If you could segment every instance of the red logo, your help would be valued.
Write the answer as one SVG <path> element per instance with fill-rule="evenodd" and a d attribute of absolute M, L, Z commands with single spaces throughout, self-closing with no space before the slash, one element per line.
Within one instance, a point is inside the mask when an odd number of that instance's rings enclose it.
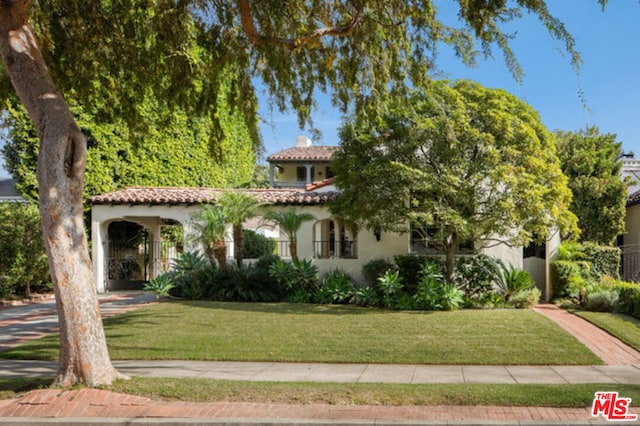
<path fill-rule="evenodd" d="M 610 421 L 634 421 L 638 419 L 638 415 L 629 413 L 628 410 L 631 403 L 631 398 L 626 398 L 618 397 L 618 392 L 596 392 L 592 407 L 591 415 L 594 417 L 601 415 L 606 419 Z"/>

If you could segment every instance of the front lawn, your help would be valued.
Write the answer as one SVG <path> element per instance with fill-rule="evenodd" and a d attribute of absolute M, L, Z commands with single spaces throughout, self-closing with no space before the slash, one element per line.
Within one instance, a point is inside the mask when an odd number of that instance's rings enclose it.
<path fill-rule="evenodd" d="M 394 311 L 332 305 L 276 304 L 172 301 L 153 305 L 104 320 L 110 354 L 113 359 L 165 359 L 315 362 L 426 364 L 527 365 L 590 365 L 603 363 L 575 339 L 548 319 L 530 310 L 467 310 L 444 312 Z M 58 336 L 48 336 L 0 354 L 2 358 L 55 359 L 58 353 Z"/>
<path fill-rule="evenodd" d="M 154 400 L 207 402 L 218 401 L 297 404 L 366 405 L 406 406 L 411 405 L 420 406 L 447 405 L 577 407 L 587 407 L 591 405 L 596 391 L 615 391 L 632 400 L 632 406 L 637 407 L 640 400 L 640 387 L 633 385 L 607 384 L 539 385 L 439 384 L 412 385 L 408 384 L 380 384 L 302 383 L 281 383 L 226 381 L 180 378 L 151 378 L 135 377 L 130 380 L 120 380 L 105 388 L 111 391 L 148 397 Z M 15 398 L 30 390 L 46 387 L 52 379 L 0 379 L 0 399 Z"/>

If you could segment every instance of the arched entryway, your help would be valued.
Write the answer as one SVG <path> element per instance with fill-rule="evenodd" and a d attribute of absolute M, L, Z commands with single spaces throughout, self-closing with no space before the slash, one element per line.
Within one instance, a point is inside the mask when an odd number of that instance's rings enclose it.
<path fill-rule="evenodd" d="M 157 219 L 149 223 L 149 219 L 140 218 L 135 221 L 123 220 L 115 220 L 110 222 L 107 227 L 107 238 L 104 242 L 106 285 L 105 291 L 143 289 L 144 283 L 169 269 L 171 260 L 184 250 L 184 230 L 179 222 L 169 219 L 161 220 L 158 233 Z"/>

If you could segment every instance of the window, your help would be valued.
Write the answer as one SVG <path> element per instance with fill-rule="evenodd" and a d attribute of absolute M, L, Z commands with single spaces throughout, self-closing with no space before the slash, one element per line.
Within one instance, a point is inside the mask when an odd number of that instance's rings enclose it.
<path fill-rule="evenodd" d="M 307 182 L 307 167 L 305 166 L 297 166 L 296 170 L 297 180 L 297 181 L 310 183 L 311 182 Z M 310 176 L 311 181 L 315 180 L 314 179 L 315 173 L 313 165 L 312 167 L 311 165 Z"/>

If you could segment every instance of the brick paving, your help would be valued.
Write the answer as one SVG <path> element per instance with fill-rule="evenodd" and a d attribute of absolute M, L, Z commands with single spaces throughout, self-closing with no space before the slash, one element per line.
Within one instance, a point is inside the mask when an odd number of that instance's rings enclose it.
<path fill-rule="evenodd" d="M 405 421 L 409 420 L 432 421 L 494 421 L 517 422 L 523 421 L 560 422 L 585 422 L 598 421 L 591 416 L 588 408 L 516 407 L 486 406 L 381 406 L 377 405 L 347 406 L 320 404 L 283 404 L 244 402 L 178 402 L 156 401 L 143 397 L 115 393 L 97 389 L 84 389 L 64 391 L 57 389 L 44 389 L 30 392 L 21 398 L 0 401 L 0 417 L 28 417 L 51 418 L 67 417 L 98 418 L 114 417 L 125 418 L 213 418 L 272 419 L 353 420 L 372 419 L 390 421 Z"/>
<path fill-rule="evenodd" d="M 640 353 L 591 323 L 554 305 L 548 304 L 541 304 L 534 308 L 535 311 L 549 318 L 575 337 L 608 365 L 636 365 L 640 364 Z"/>

